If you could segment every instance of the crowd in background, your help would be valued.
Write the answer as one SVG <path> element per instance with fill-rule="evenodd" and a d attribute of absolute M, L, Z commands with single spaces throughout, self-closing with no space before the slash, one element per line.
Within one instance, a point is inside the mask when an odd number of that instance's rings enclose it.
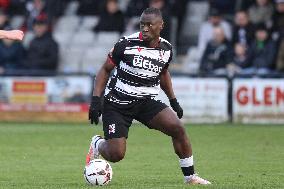
<path fill-rule="evenodd" d="M 16 15 L 23 15 L 25 19 L 19 29 L 23 30 L 24 32 L 31 31 L 34 33 L 34 37 L 26 48 L 21 42 L 4 39 L 0 41 L 0 73 L 3 74 L 13 75 L 20 71 L 28 74 L 31 73 L 38 73 L 40 76 L 42 71 L 43 75 L 45 71 L 51 73 L 56 71 L 58 65 L 59 53 L 59 48 L 57 43 L 52 36 L 52 22 L 62 14 L 63 8 L 59 9 L 59 1 L 47 0 L 49 1 L 37 0 L 26 1 L 22 0 L 8 0 L 4 1 L 0 1 L 0 29 L 7 30 L 11 30 L 10 22 L 10 18 Z"/>
<path fill-rule="evenodd" d="M 208 19 L 204 21 L 201 26 L 196 46 L 198 50 L 197 55 L 199 63 L 199 68 L 198 73 L 204 74 L 225 75 L 231 76 L 237 74 L 245 75 L 258 74 L 284 73 L 284 0 L 208 0 L 210 4 L 210 8 L 208 12 Z M 32 31 L 35 35 L 27 47 L 25 47 L 21 43 L 3 39 L 0 43 L 0 74 L 12 73 L 16 70 L 26 70 L 37 72 L 38 70 L 51 71 L 56 71 L 59 63 L 59 46 L 52 36 L 53 27 L 64 13 L 64 11 L 70 0 L 2 0 L 0 3 L 0 29 L 11 29 L 9 22 L 9 18 L 18 15 L 23 15 L 25 18 L 21 28 L 25 32 Z M 99 17 L 98 22 L 92 30 L 96 33 L 102 31 L 115 31 L 123 35 L 130 26 L 132 31 L 139 30 L 139 22 L 132 23 L 132 17 L 139 17 L 144 9 L 150 6 L 158 8 L 162 11 L 165 23 L 161 36 L 174 44 L 177 50 L 182 42 L 181 33 L 187 12 L 187 4 L 194 0 L 129 0 L 125 10 L 120 10 L 119 4 L 119 0 L 80 0 L 77 12 L 77 16 L 93 15 Z M 174 39 L 171 37 L 172 25 L 172 18 L 176 19 Z M 180 55 L 178 49 L 176 55 Z"/>
<path fill-rule="evenodd" d="M 284 18 L 284 0 L 277 0 L 273 3 L 268 0 L 256 0 L 256 2 L 245 9 L 241 9 L 232 13 L 234 17 L 232 22 L 227 21 L 222 15 L 220 10 L 212 8 L 209 14 L 208 20 L 201 27 L 198 43 L 198 50 L 200 57 L 200 71 L 204 73 L 223 74 L 227 74 L 231 75 L 238 74 L 248 75 L 255 74 L 272 74 L 277 72 L 284 72 L 283 67 L 284 63 L 283 56 L 283 50 Z"/>

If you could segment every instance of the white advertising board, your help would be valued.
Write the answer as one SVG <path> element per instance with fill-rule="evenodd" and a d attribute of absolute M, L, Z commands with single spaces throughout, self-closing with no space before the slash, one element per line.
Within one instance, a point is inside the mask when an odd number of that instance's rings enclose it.
<path fill-rule="evenodd" d="M 184 111 L 184 121 L 191 123 L 217 123 L 224 122 L 228 121 L 228 81 L 223 78 L 199 78 L 177 77 L 173 77 L 172 80 L 173 84 L 173 88 L 177 98 Z M 164 102 L 169 105 L 169 101 L 165 94 L 161 91 L 158 97 L 158 99 Z"/>

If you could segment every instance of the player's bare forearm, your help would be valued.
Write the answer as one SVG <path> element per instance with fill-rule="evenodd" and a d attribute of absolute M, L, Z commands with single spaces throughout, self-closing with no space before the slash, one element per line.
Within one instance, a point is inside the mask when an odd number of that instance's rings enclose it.
<path fill-rule="evenodd" d="M 106 62 L 103 65 L 99 71 L 96 76 L 94 89 L 93 92 L 93 96 L 101 96 L 105 88 L 111 73 L 111 72 L 115 67 L 111 62 L 110 64 L 109 60 L 110 62 L 109 57 Z"/>
<path fill-rule="evenodd" d="M 23 40 L 24 35 L 23 31 L 19 30 L 12 30 L 8 31 L 4 30 L 0 30 L 0 39 L 4 39 L 17 40 Z"/>
<path fill-rule="evenodd" d="M 167 95 L 168 99 L 174 99 L 175 97 L 174 90 L 173 92 L 171 77 L 169 71 L 166 69 L 162 71 L 161 76 L 160 84 L 161 88 L 165 93 Z"/>

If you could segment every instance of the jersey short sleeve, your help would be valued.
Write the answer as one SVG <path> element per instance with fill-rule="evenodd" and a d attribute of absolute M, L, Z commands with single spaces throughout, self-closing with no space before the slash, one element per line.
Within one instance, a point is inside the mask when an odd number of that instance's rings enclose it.
<path fill-rule="evenodd" d="M 127 41 L 127 40 L 122 38 L 122 39 L 119 40 L 114 46 L 111 50 L 108 55 L 109 57 L 115 65 L 119 65 L 120 62 L 123 58 L 124 52 L 126 47 Z"/>
<path fill-rule="evenodd" d="M 170 56 L 166 64 L 165 65 L 164 69 L 168 69 L 170 62 L 172 61 L 173 53 L 172 48 L 170 51 Z"/>

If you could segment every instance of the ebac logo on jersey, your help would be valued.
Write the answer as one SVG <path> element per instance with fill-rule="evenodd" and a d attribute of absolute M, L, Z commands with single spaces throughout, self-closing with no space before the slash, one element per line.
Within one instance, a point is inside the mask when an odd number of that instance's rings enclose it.
<path fill-rule="evenodd" d="M 148 60 L 142 57 L 142 56 L 137 55 L 135 56 L 134 57 L 133 62 L 133 66 L 145 69 L 156 73 L 160 73 L 162 69 L 162 67 L 157 65 L 153 64 L 151 60 Z"/>

